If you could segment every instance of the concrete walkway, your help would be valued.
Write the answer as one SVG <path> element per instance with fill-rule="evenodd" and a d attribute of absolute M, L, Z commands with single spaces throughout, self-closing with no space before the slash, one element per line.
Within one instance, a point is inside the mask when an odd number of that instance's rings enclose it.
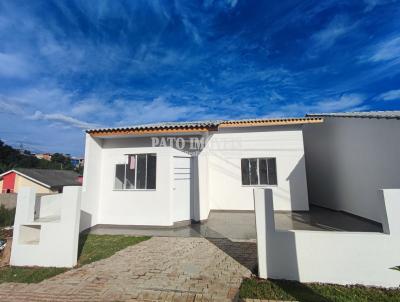
<path fill-rule="evenodd" d="M 67 272 L 37 284 L 26 284 L 6 283 L 0 285 L 0 293 L 1 301 L 230 301 L 238 299 L 238 290 L 243 278 L 251 275 L 250 268 L 254 268 L 256 261 L 256 243 L 242 242 L 235 242 L 225 239 L 215 239 L 209 240 L 202 238 L 153 237 L 149 240 L 127 248 L 106 259 Z"/>

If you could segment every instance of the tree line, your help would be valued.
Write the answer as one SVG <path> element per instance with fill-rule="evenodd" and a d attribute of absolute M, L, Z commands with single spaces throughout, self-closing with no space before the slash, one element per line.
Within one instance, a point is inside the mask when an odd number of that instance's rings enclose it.
<path fill-rule="evenodd" d="M 68 156 L 60 153 L 56 153 L 52 154 L 51 161 L 43 159 L 39 159 L 34 155 L 30 151 L 26 150 L 21 151 L 16 149 L 11 146 L 7 145 L 2 141 L 0 139 L 0 174 L 12 169 L 17 168 L 28 168 L 51 169 L 73 170 L 75 169 L 71 162 L 71 158 Z"/>

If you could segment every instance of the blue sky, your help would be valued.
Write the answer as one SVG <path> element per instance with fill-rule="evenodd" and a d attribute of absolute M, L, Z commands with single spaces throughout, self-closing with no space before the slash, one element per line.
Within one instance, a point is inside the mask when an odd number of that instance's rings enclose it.
<path fill-rule="evenodd" d="M 61 152 L 83 155 L 84 129 L 101 126 L 115 126 L 162 121 L 253 118 L 258 117 L 302 116 L 307 113 L 340 111 L 400 109 L 400 3 L 395 1 L 366 0 L 362 1 L 245 1 L 241 0 L 169 1 L 0 1 L 0 139 L 14 145 L 22 144 L 33 151 Z"/>

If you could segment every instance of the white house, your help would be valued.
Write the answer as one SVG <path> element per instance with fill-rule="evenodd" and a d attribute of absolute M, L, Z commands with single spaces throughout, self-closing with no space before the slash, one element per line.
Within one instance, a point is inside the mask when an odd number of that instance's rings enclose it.
<path fill-rule="evenodd" d="M 304 140 L 306 157 L 307 177 L 311 203 L 333 209 L 347 212 L 382 223 L 382 217 L 385 217 L 382 206 L 377 194 L 379 190 L 384 189 L 400 188 L 400 111 L 379 111 L 377 112 L 358 112 L 318 114 L 306 115 L 311 117 L 324 118 L 324 123 L 316 125 L 309 124 L 304 127 Z"/>
<path fill-rule="evenodd" d="M 82 229 L 99 224 L 153 226 L 171 226 L 206 220 L 211 210 L 254 211 L 253 188 L 258 187 L 272 188 L 275 197 L 274 206 L 276 210 L 308 210 L 308 198 L 305 165 L 302 128 L 304 124 L 320 123 L 324 120 L 319 117 L 270 119 L 165 123 L 88 130 L 86 136 L 85 166 L 82 199 Z"/>

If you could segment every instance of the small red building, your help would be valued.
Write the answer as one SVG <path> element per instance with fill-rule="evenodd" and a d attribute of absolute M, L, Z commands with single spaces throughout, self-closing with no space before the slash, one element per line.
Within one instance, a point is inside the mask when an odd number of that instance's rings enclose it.
<path fill-rule="evenodd" d="M 54 193 L 62 191 L 63 186 L 78 186 L 82 185 L 82 179 L 80 175 L 74 171 L 66 170 L 36 169 L 30 169 L 16 168 L 0 175 L 0 193 L 18 193 L 19 188 L 24 187 L 34 187 L 37 193 Z"/>
<path fill-rule="evenodd" d="M 4 175 L 2 181 L 2 185 L 1 192 L 4 193 L 14 193 L 16 174 L 16 173 L 12 171 L 9 173 Z"/>

